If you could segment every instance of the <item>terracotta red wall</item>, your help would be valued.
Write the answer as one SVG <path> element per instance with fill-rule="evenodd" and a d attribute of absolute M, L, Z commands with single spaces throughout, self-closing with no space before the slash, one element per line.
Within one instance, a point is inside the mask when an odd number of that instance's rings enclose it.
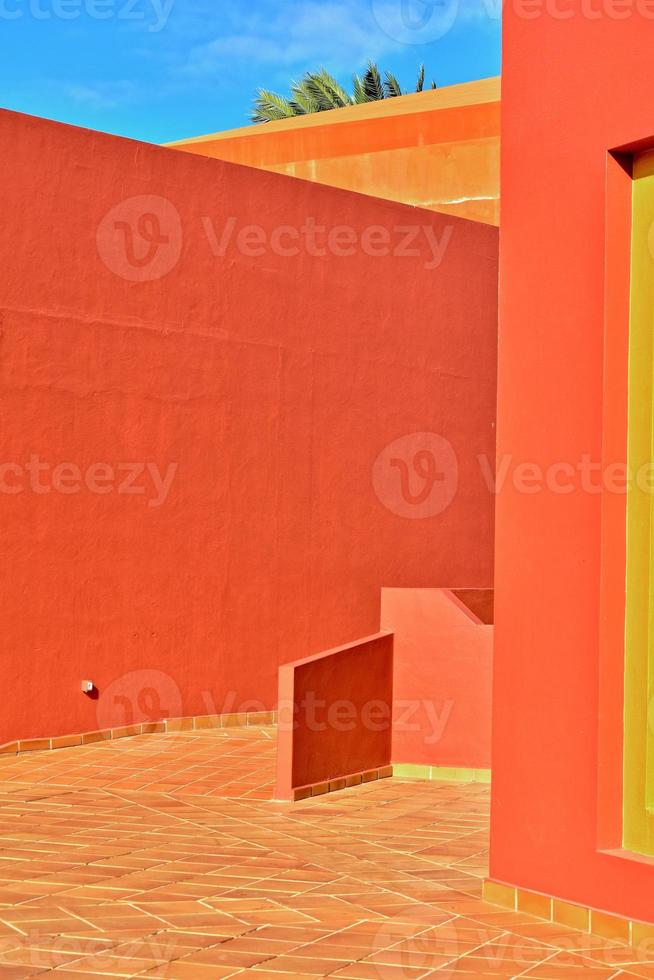
<path fill-rule="evenodd" d="M 293 800 L 296 788 L 307 788 L 304 796 L 329 789 L 345 789 L 344 778 L 354 776 L 377 776 L 380 768 L 389 767 L 391 759 L 393 681 L 393 635 L 386 631 L 281 667 L 279 673 L 277 769 L 276 799 Z"/>
<path fill-rule="evenodd" d="M 392 759 L 394 763 L 409 763 L 449 768 L 489 769 L 491 749 L 491 705 L 493 630 L 491 610 L 492 595 L 487 592 L 464 595 L 469 603 L 479 610 L 481 617 L 448 589 L 382 589 L 381 627 L 394 633 L 394 718 Z"/>
<path fill-rule="evenodd" d="M 629 917 L 652 921 L 653 864 L 619 852 L 622 659 L 623 627 L 615 629 L 624 588 L 624 497 L 584 491 L 577 477 L 573 493 L 519 492 L 510 474 L 520 462 L 534 463 L 544 469 L 561 462 L 576 466 L 587 454 L 596 465 L 603 459 L 603 415 L 605 462 L 620 462 L 624 452 L 626 360 L 628 264 L 629 195 L 625 193 L 625 172 L 608 157 L 608 150 L 652 143 L 652 22 L 631 9 L 625 16 L 583 16 L 577 3 L 558 6 L 573 15 L 524 17 L 513 5 L 506 8 L 504 25 L 501 296 L 498 437 L 499 465 L 507 454 L 513 458 L 497 509 L 496 613 L 494 670 L 493 797 L 491 875 L 495 879 Z"/>
<path fill-rule="evenodd" d="M 4 112 L 0 116 L 3 151 L 0 190 L 3 220 L 0 255 L 2 462 L 24 467 L 33 454 L 51 466 L 72 462 L 87 475 L 94 464 L 178 464 L 174 481 L 163 506 L 150 507 L 152 483 L 139 479 L 148 494 L 3 492 L 0 685 L 5 693 L 0 740 L 83 731 L 157 716 L 244 710 L 275 705 L 278 665 L 378 630 L 380 586 L 489 585 L 492 577 L 492 503 L 475 456 L 494 449 L 497 243 L 496 229 L 277 175 Z M 414 256 L 313 254 L 283 255 L 269 248 L 250 256 L 232 242 L 216 257 L 204 232 L 210 218 L 218 238 L 231 218 L 237 235 L 245 225 L 300 228 L 309 218 L 328 228 L 350 224 L 356 233 L 419 224 L 440 236 L 452 228 L 441 266 L 431 269 L 426 235 Z M 459 490 L 448 510 L 415 520 L 388 459 L 406 455 L 406 434 L 428 431 L 447 437 L 458 458 Z M 83 677 L 97 683 L 97 701 L 79 692 Z M 127 228 L 135 230 L 133 264 L 126 263 Z M 1 470 L 6 486 L 16 485 L 16 470 Z M 407 466 L 421 446 L 410 441 Z"/>

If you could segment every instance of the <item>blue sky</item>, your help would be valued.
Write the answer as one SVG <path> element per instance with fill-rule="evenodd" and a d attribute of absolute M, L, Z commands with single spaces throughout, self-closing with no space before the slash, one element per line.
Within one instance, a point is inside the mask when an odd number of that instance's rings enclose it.
<path fill-rule="evenodd" d="M 419 62 L 425 62 L 428 77 L 441 86 L 500 73 L 500 0 L 251 0 L 247 3 L 224 0 L 0 0 L 2 106 L 155 143 L 247 124 L 252 98 L 258 86 L 286 92 L 289 81 L 323 64 L 344 83 L 371 58 L 395 73 L 407 88 L 413 85 Z"/>

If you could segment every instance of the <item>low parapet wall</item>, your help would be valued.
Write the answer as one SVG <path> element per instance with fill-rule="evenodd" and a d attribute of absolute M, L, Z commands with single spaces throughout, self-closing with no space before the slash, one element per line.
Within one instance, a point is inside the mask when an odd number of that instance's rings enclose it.
<path fill-rule="evenodd" d="M 277 799 L 296 800 L 391 775 L 391 725 L 393 690 L 393 634 L 383 632 L 281 667 L 279 673 L 279 705 Z"/>

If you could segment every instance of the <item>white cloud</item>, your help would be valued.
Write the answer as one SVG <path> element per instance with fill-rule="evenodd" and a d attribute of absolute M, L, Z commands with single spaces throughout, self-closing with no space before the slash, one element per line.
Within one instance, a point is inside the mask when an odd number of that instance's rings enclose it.
<path fill-rule="evenodd" d="M 137 91 L 133 83 L 126 81 L 110 82 L 86 85 L 66 84 L 63 87 L 66 96 L 75 102 L 96 109 L 116 108 L 134 99 Z"/>
<path fill-rule="evenodd" d="M 368 5 L 355 2 L 303 0 L 299 2 L 274 6 L 270 16 L 252 15 L 242 17 L 240 24 L 231 23 L 229 31 L 206 43 L 194 46 L 189 54 L 185 70 L 194 75 L 220 74 L 232 61 L 294 68 L 298 70 L 323 65 L 336 72 L 354 70 L 371 57 L 376 58 L 394 46 L 394 42 L 378 28 Z"/>

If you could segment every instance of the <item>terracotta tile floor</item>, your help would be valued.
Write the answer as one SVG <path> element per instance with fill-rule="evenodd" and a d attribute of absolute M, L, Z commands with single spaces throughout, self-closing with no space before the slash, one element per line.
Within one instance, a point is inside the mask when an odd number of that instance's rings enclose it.
<path fill-rule="evenodd" d="M 250 978 L 268 980 L 331 978 L 401 980 L 426 977 L 539 978 L 654 978 L 654 948 L 631 949 L 484 904 L 479 898 L 486 867 L 488 828 L 488 787 L 389 780 L 292 805 L 273 803 L 274 730 L 236 729 L 149 736 L 0 760 L 0 979 L 50 975 L 56 980 L 85 977 Z"/>

